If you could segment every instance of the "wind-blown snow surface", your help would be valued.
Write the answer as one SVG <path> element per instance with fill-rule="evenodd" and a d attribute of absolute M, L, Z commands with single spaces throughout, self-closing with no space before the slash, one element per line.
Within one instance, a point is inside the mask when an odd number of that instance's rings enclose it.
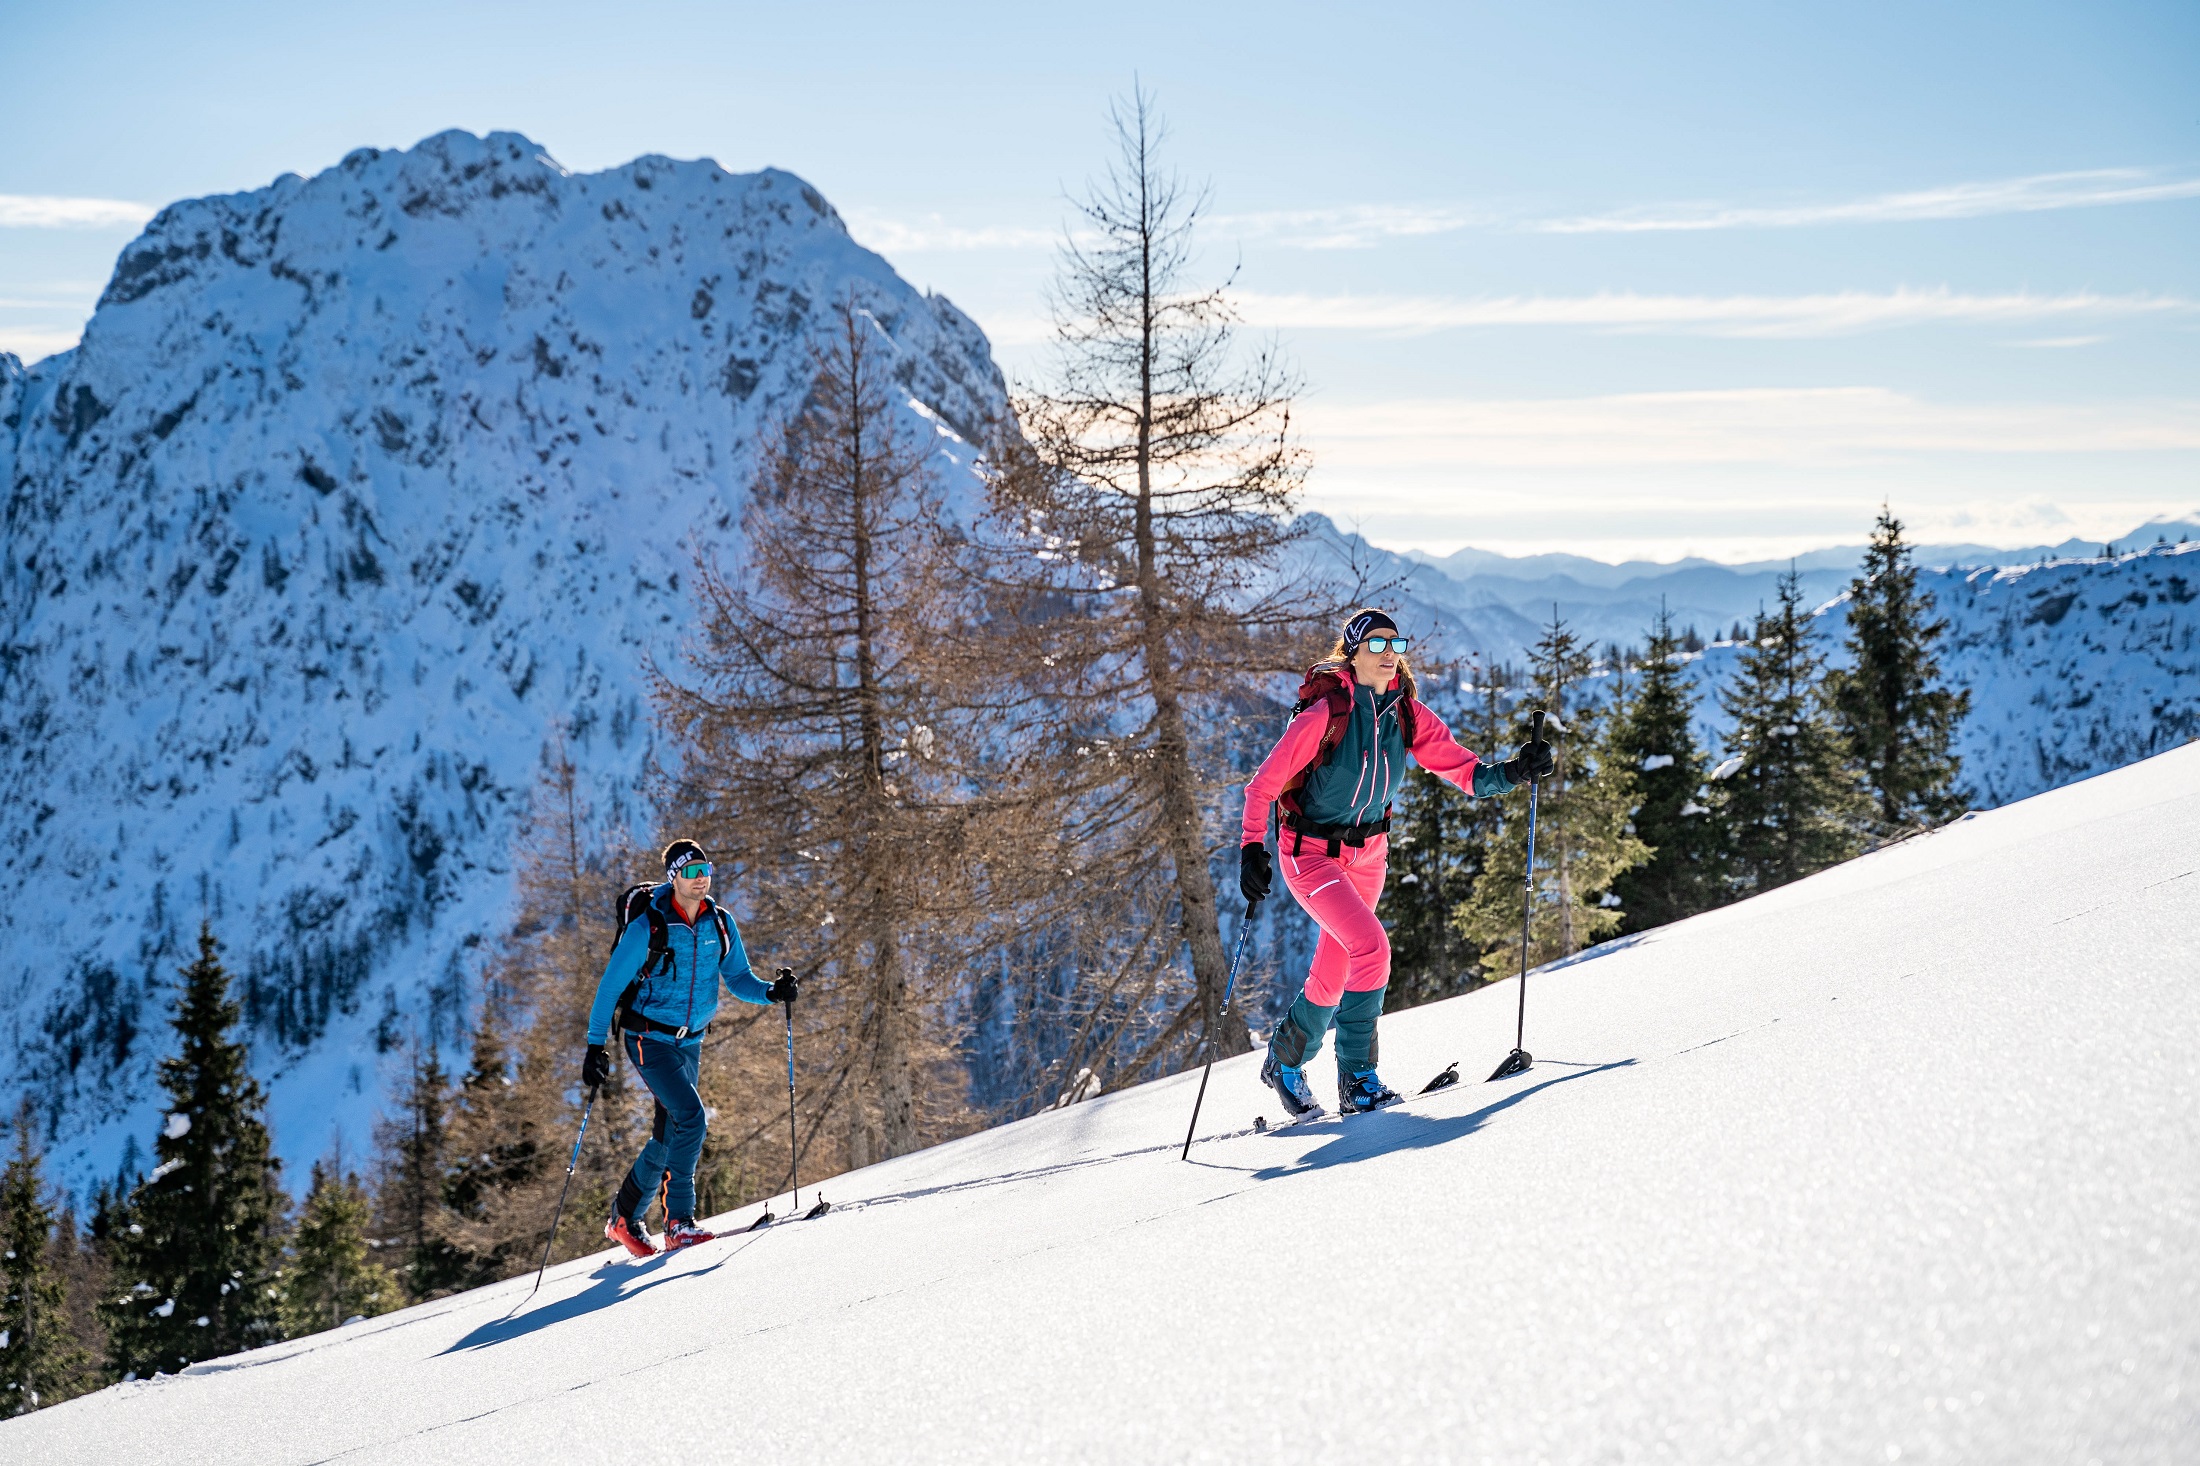
<path fill-rule="evenodd" d="M 1386 1019 L 1384 1068 L 1402 1082 L 1461 1059 L 1469 1082 L 1398 1111 L 1259 1136 L 1253 1055 L 1218 1064 L 1193 1165 L 1175 1156 L 1197 1074 L 1107 1096 L 833 1181 L 831 1215 L 637 1265 L 601 1256 L 561 1267 L 530 1301 L 526 1279 L 64 1405 L 0 1427 L 8 1459 L 252 1463 L 485 1461 L 1278 1461 L 2165 1462 L 2200 1458 L 2200 809 L 2200 747 L 2189 747 L 1956 825 L 1536 976 L 1528 994 L 1533 1071 L 1501 1085 L 1474 1082 L 1511 1046 L 1513 983 Z"/>
<path fill-rule="evenodd" d="M 24 372 L 0 359 L 0 886 L 0 1003 L 15 1082 L 38 1097 L 61 1170 L 75 1185 L 110 1169 L 124 1136 L 150 1139 L 148 1097 L 174 978 L 206 918 L 241 976 L 257 1069 L 272 1079 L 278 1144 L 300 1174 L 340 1121 L 356 1154 L 382 1089 L 374 1058 L 400 1036 L 462 1031 L 468 986 L 509 913 L 513 837 L 554 739 L 563 739 L 596 830 L 647 836 L 638 788 L 651 752 L 644 665 L 676 665 L 696 551 L 733 558 L 758 435 L 808 387 L 810 332 L 833 302 L 850 295 L 888 340 L 909 395 L 908 428 L 939 444 L 942 470 L 967 494 L 975 428 L 1006 405 L 983 334 L 946 300 L 918 293 L 850 238 L 832 207 L 796 176 L 647 157 L 605 173 L 573 176 L 521 136 L 448 132 L 405 152 L 358 151 L 318 177 L 170 206 L 124 252 L 80 347 Z"/>

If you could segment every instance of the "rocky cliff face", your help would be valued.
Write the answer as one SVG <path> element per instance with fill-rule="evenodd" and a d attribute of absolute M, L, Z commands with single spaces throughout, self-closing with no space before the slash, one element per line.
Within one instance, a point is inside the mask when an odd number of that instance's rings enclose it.
<path fill-rule="evenodd" d="M 943 471 L 965 485 L 978 427 L 1005 404 L 985 338 L 952 304 L 909 288 L 800 178 L 649 157 L 601 174 L 571 175 L 522 136 L 446 133 L 405 152 L 358 151 L 318 177 L 168 207 L 124 253 L 79 347 L 29 369 L 0 356 L 0 884 L 0 1008 L 20 1084 L 40 1103 L 68 1175 L 104 1170 L 144 1116 L 172 980 L 202 919 L 226 944 L 275 1101 L 280 1143 L 294 1162 L 324 1150 L 335 1126 L 356 1143 L 381 1094 L 376 1061 L 403 1032 L 451 1035 L 479 967 L 476 950 L 507 918 L 513 841 L 554 742 L 570 753 L 598 828 L 648 834 L 638 789 L 651 755 L 643 667 L 677 656 L 696 554 L 738 558 L 737 525 L 760 433 L 805 390 L 810 326 L 835 298 L 852 296 L 896 348 L 912 427 L 937 439 Z"/>

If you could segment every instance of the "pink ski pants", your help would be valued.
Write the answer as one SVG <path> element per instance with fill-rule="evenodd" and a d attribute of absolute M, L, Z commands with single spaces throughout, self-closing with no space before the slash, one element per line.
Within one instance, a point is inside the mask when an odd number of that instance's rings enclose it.
<path fill-rule="evenodd" d="M 1327 842 L 1300 838 L 1287 829 L 1280 832 L 1280 862 L 1286 886 L 1319 927 L 1320 935 L 1305 985 L 1308 1001 L 1323 1007 L 1336 1007 L 1345 991 L 1367 991 L 1387 986 L 1392 954 L 1387 934 L 1374 911 L 1387 873 L 1387 836 L 1375 835 L 1362 847 L 1341 846 L 1338 858 L 1327 856 Z"/>

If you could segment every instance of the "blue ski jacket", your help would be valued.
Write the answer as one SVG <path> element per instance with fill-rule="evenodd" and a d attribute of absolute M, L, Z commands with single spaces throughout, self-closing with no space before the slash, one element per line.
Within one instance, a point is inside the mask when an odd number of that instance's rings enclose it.
<path fill-rule="evenodd" d="M 666 921 L 670 963 L 642 983 L 628 1011 L 662 1024 L 689 1029 L 688 1043 L 700 1043 L 699 1033 L 718 1011 L 720 981 L 736 1000 L 760 1005 L 768 1004 L 767 984 L 753 972 L 737 925 L 728 912 L 726 926 L 731 942 L 721 951 L 715 904 L 708 897 L 691 925 L 680 916 L 668 882 L 654 889 L 650 902 Z M 645 915 L 630 922 L 620 936 L 605 966 L 590 1012 L 587 1043 L 604 1044 L 619 996 L 640 972 L 649 954 L 649 921 Z"/>

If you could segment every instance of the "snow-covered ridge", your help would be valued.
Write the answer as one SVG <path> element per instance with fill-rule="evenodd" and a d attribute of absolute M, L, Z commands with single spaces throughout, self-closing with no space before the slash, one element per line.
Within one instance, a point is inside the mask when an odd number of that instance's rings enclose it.
<path fill-rule="evenodd" d="M 1962 779 L 1979 807 L 1998 806 L 2149 757 L 2200 737 L 2200 542 L 2164 545 L 2106 559 L 2072 559 L 1998 569 L 1920 571 L 1919 586 L 1935 598 L 1934 614 L 1948 623 L 1938 657 L 1948 685 L 1971 692 L 1972 707 L 1953 744 L 1962 761 Z M 1699 730 L 1708 747 L 1720 748 L 1730 723 L 1718 706 L 1716 692 L 1733 673 L 1740 646 L 1720 642 L 1693 660 Z M 1846 592 L 1817 610 L 1814 638 L 1831 666 L 1845 666 Z"/>
<path fill-rule="evenodd" d="M 2136 533 L 2127 552 L 1990 568 L 1921 567 L 1917 578 L 1949 625 L 1938 655 L 1946 682 L 1972 694 L 1973 709 L 1956 737 L 1965 781 L 1979 806 L 1998 805 L 2115 768 L 2200 736 L 2200 541 L 2172 543 Z M 1371 546 L 1317 516 L 1308 516 L 1319 552 L 1361 567 L 1370 583 L 1395 583 L 1394 604 L 1441 656 L 1526 665 L 1527 652 L 1548 625 L 1552 602 L 1522 609 L 1514 587 L 1452 578 L 1433 567 Z M 1640 649 L 1660 602 L 1656 593 L 1647 599 L 1561 600 L 1559 610 L 1575 631 L 1600 646 L 1610 641 Z M 1739 610 L 1731 599 L 1738 581 L 1729 569 L 1697 566 L 1670 577 L 1676 627 L 1692 620 L 1711 632 Z M 1817 599 L 1815 642 L 1832 666 L 1845 665 L 1847 582 L 1857 572 L 1821 564 L 1802 576 L 1807 604 Z M 1707 748 L 1718 749 L 1729 725 L 1715 697 L 1733 670 L 1739 646 L 1719 639 L 1691 660 L 1698 699 L 1698 731 Z M 1750 608 L 1769 600 L 1775 577 L 1766 574 Z M 1716 583 L 1693 610 L 1687 597 L 1704 592 L 1705 576 L 1734 584 Z M 1645 578 L 1629 584 L 1658 590 L 1666 581 Z M 1535 593 L 1552 594 L 1548 580 Z"/>
<path fill-rule="evenodd" d="M 279 1144 L 295 1164 L 323 1150 L 336 1124 L 356 1143 L 380 1091 L 375 1058 L 404 1033 L 447 1034 L 507 906 L 511 841 L 553 737 L 569 749 L 598 827 L 635 829 L 649 743 L 642 668 L 676 653 L 688 609 L 682 590 L 698 548 L 732 557 L 759 432 L 807 388 L 809 330 L 830 302 L 851 294 L 896 349 L 912 429 L 939 443 L 945 469 L 967 490 L 971 438 L 1006 402 L 984 335 L 948 301 L 910 288 L 799 177 L 648 156 L 602 174 L 571 174 L 520 135 L 449 132 L 404 151 L 359 150 L 316 177 L 169 206 L 123 254 L 81 345 L 28 371 L 0 357 L 0 880 L 24 897 L 0 904 L 0 1012 L 19 1082 L 39 1099 L 71 1180 L 110 1166 L 148 1085 L 169 985 L 200 919 L 211 920 L 243 982 L 260 1065 L 273 1076 Z"/>
<path fill-rule="evenodd" d="M 1387 1112 L 1257 1134 L 1252 1119 L 1278 1114 L 1249 1054 L 1216 1064 L 1190 1164 L 1177 1158 L 1199 1074 L 1186 1072 L 835 1178 L 832 1213 L 640 1263 L 607 1253 L 559 1266 L 533 1297 L 528 1277 L 66 1403 L 0 1426 L 7 1459 L 409 1463 L 624 1458 L 642 1421 L 652 1451 L 693 1461 L 1000 1462 L 2155 1462 L 2191 1460 L 2200 1429 L 2192 1363 L 2200 1356 L 2200 1125 L 2191 1060 L 2200 1030 L 2200 748 L 2186 748 L 1902 843 L 1780 889 L 1537 972 L 1527 991 L 1528 1074 L 1477 1083 L 1513 1044 L 1513 982 L 1384 1019 L 1383 1071 L 1405 1089 L 1457 1061 L 1466 1082 Z"/>

